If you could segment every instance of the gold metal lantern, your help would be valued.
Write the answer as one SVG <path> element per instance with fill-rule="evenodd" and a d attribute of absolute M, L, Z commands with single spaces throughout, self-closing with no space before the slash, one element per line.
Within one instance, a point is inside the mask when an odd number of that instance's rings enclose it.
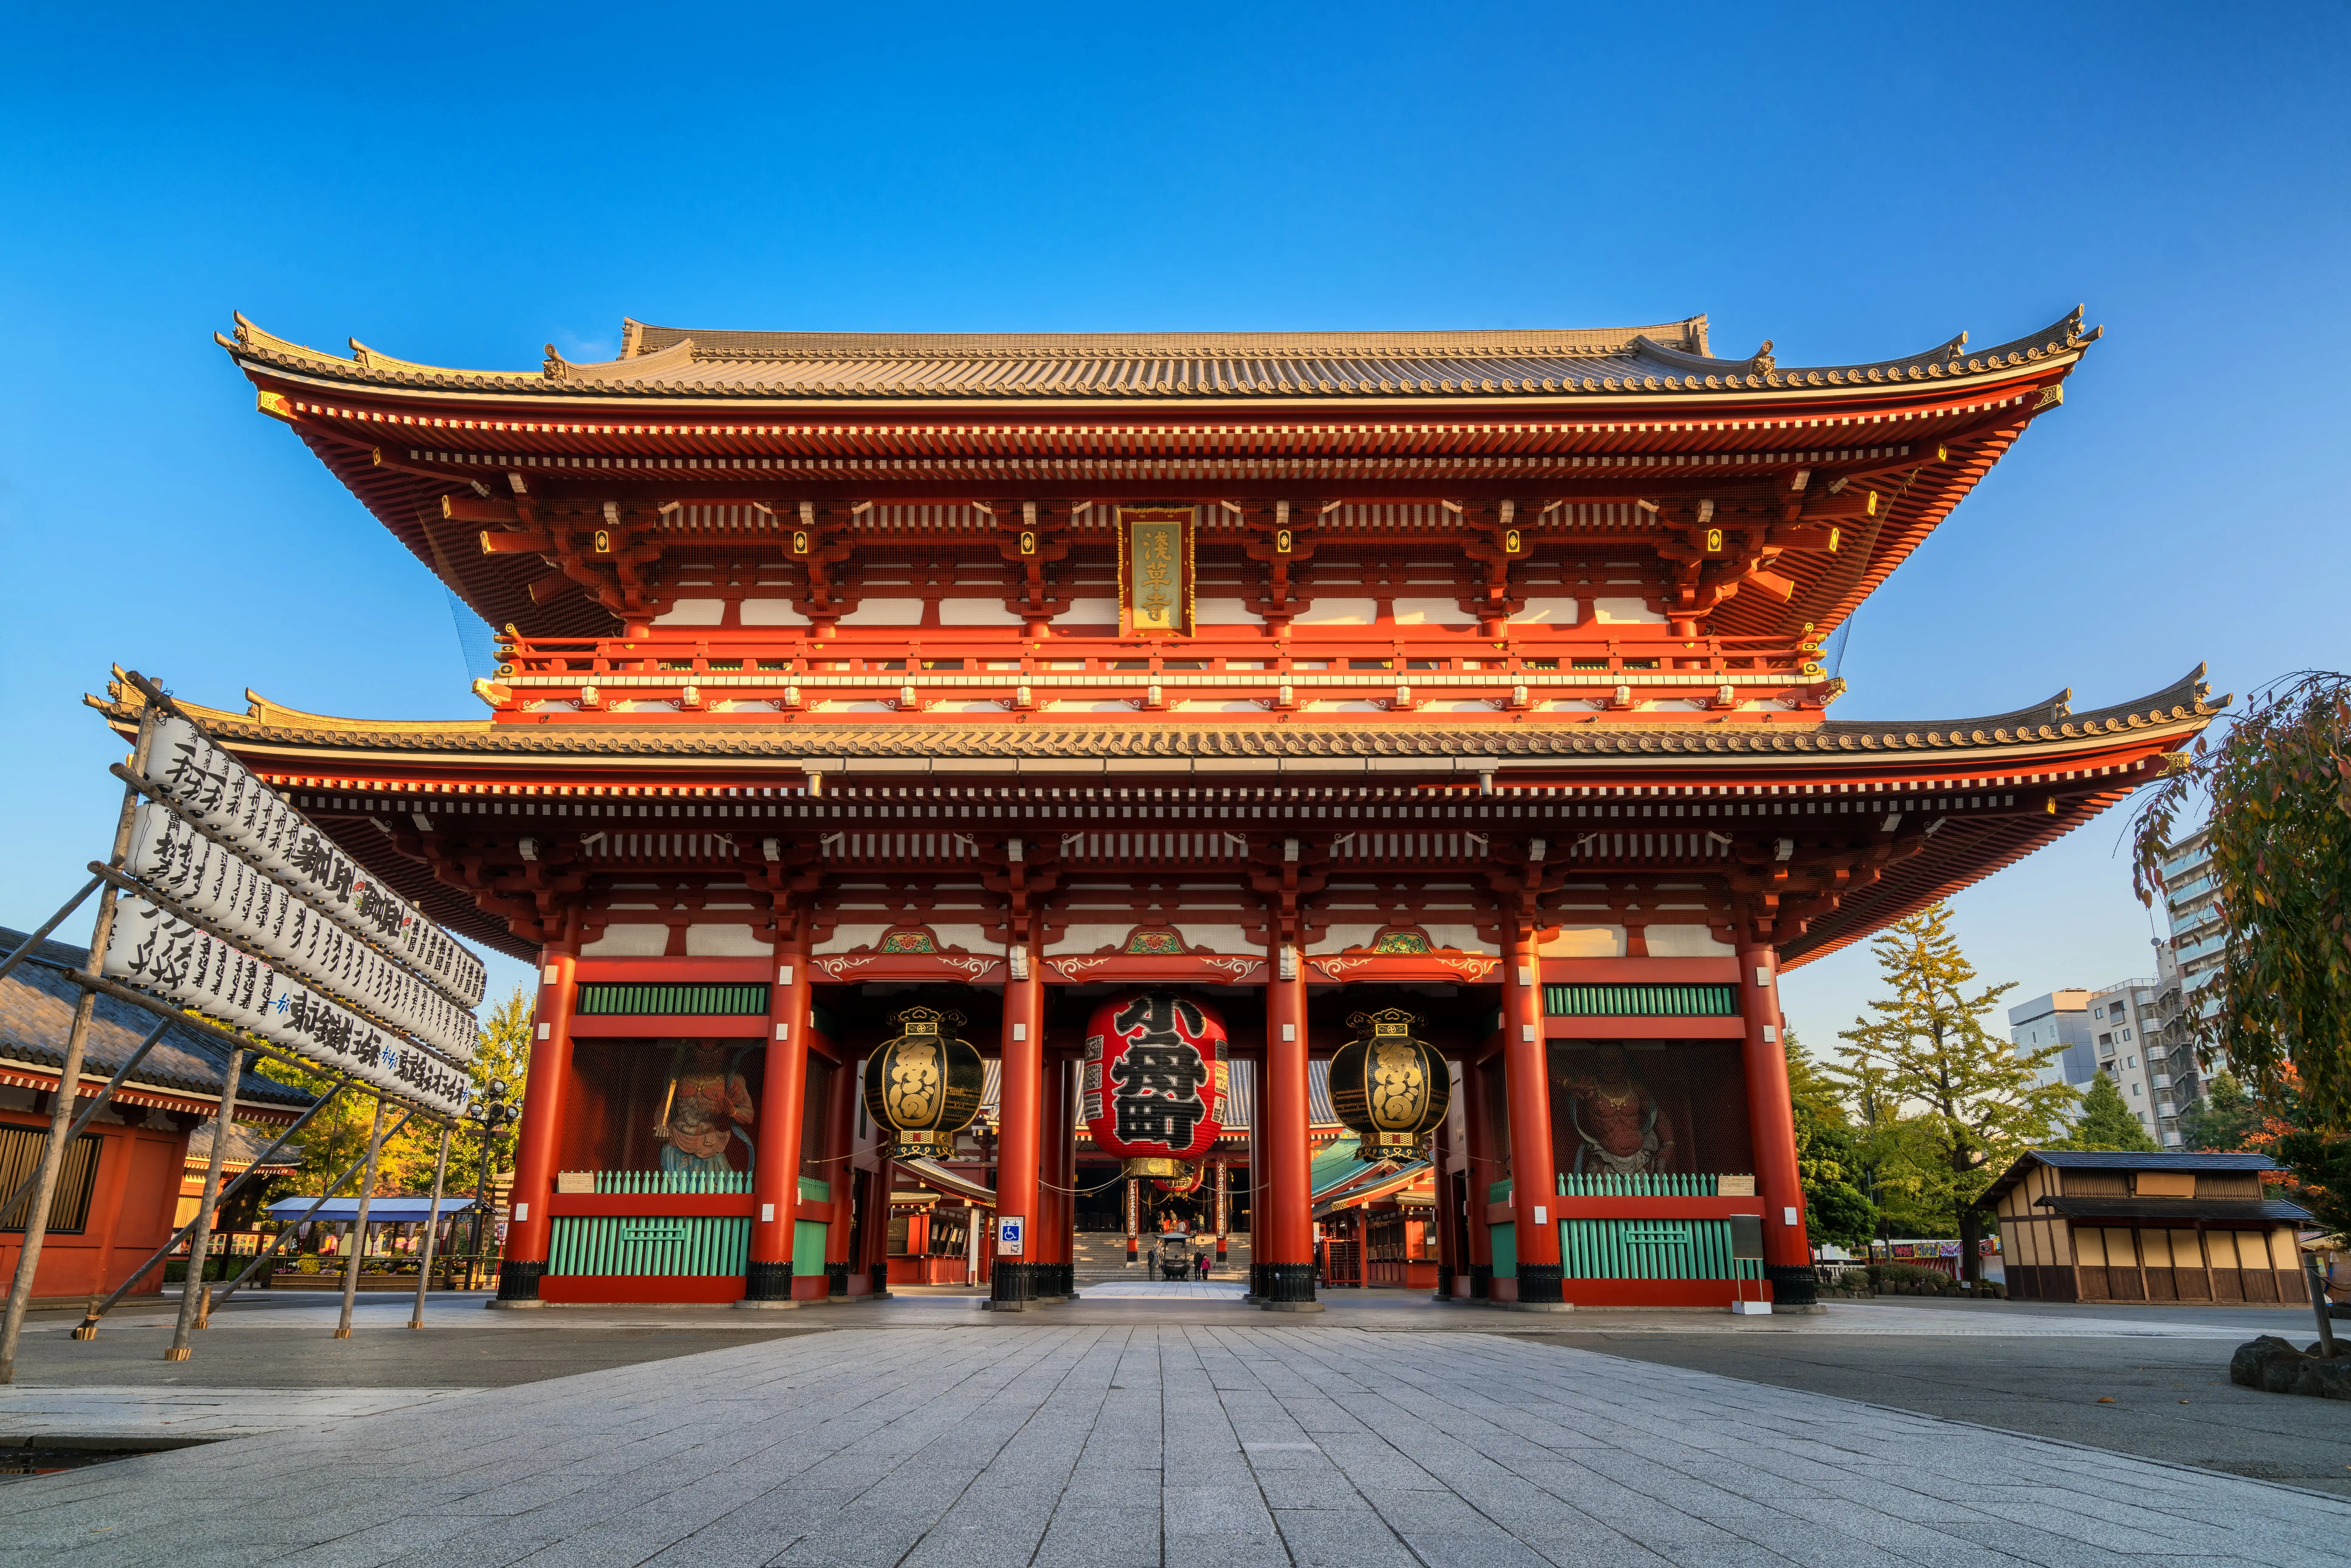
<path fill-rule="evenodd" d="M 948 1032 L 966 1021 L 960 1013 L 914 1006 L 899 1012 L 892 1020 L 898 1035 L 879 1047 L 867 1060 L 863 1082 L 864 1103 L 877 1125 L 890 1130 L 892 1158 L 946 1158 L 953 1154 L 956 1134 L 970 1124 L 979 1109 L 984 1088 L 984 1064 L 976 1048 Z"/>
<path fill-rule="evenodd" d="M 1405 1009 L 1388 1009 L 1352 1015 L 1348 1021 L 1356 1037 L 1335 1051 L 1329 1069 L 1332 1107 L 1342 1122 L 1359 1135 L 1358 1158 L 1366 1161 L 1417 1158 L 1427 1134 L 1444 1119 L 1449 1106 L 1450 1077 L 1445 1059 L 1416 1035 L 1425 1020 Z"/>

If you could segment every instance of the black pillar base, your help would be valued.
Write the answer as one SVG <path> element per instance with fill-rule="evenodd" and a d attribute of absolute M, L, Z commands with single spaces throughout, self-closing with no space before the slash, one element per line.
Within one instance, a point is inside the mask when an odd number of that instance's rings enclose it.
<path fill-rule="evenodd" d="M 1306 1263 L 1269 1263 L 1262 1266 L 1262 1279 L 1258 1296 L 1259 1301 L 1274 1303 L 1313 1302 L 1316 1299 L 1314 1265 Z"/>
<path fill-rule="evenodd" d="M 990 1286 L 990 1300 L 992 1304 L 1019 1307 L 1035 1299 L 1037 1294 L 1037 1274 L 1041 1265 L 999 1260 L 993 1264 Z"/>
<path fill-rule="evenodd" d="M 1473 1265 L 1468 1269 L 1469 1289 L 1469 1298 L 1473 1300 L 1489 1300 L 1491 1296 L 1492 1270 L 1490 1265 Z"/>
<path fill-rule="evenodd" d="M 497 1298 L 501 1301 L 538 1301 L 540 1298 L 540 1281 L 547 1266 L 545 1262 L 509 1260 L 501 1261 Z"/>
<path fill-rule="evenodd" d="M 829 1298 L 846 1298 L 849 1294 L 849 1266 L 845 1263 L 826 1263 L 827 1294 Z"/>
<path fill-rule="evenodd" d="M 1563 1271 L 1562 1266 L 1531 1264 L 1521 1262 L 1517 1269 L 1518 1301 L 1529 1303 L 1545 1302 L 1555 1303 L 1563 1301 Z"/>
<path fill-rule="evenodd" d="M 751 1261 L 747 1270 L 745 1300 L 758 1301 L 791 1300 L 793 1293 L 793 1265 L 790 1261 L 772 1262 Z"/>
<path fill-rule="evenodd" d="M 1814 1305 L 1817 1301 L 1817 1277 L 1813 1268 L 1805 1265 L 1789 1266 L 1766 1264 L 1764 1276 L 1771 1286 L 1775 1304 L 1790 1308 Z"/>
<path fill-rule="evenodd" d="M 871 1293 L 876 1297 L 887 1296 L 888 1292 L 888 1270 L 886 1262 L 871 1265 L 869 1269 L 869 1284 Z"/>

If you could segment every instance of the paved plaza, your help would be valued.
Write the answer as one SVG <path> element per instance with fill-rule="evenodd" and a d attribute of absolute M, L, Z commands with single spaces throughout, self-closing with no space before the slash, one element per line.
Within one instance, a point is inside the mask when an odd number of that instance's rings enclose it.
<path fill-rule="evenodd" d="M 1104 1303 L 1123 1322 L 987 1315 L 949 1296 L 783 1317 L 817 1322 L 788 1334 L 747 1325 L 735 1345 L 499 1387 L 421 1386 L 402 1393 L 197 1388 L 149 1373 L 140 1384 L 43 1385 L 37 1369 L 72 1353 L 49 1336 L 27 1386 L 0 1394 L 0 1427 L 149 1418 L 256 1435 L 0 1485 L 0 1563 L 893 1564 L 897 1565 L 1345 1564 L 2094 1564 L 2158 1557 L 2192 1563 L 2351 1563 L 2351 1500 L 1601 1351 L 1608 1333 L 1514 1335 L 1514 1314 L 1344 1306 L 1322 1320 L 1277 1323 L 1220 1301 Z M 1773 1354 L 1823 1354 L 1883 1339 L 1859 1312 L 1915 1325 L 1914 1350 L 1970 1315 L 1885 1307 L 1778 1322 Z M 496 1347 L 545 1336 L 544 1314 L 457 1313 L 449 1328 L 413 1336 L 379 1313 L 360 1332 L 393 1344 Z M 214 1328 L 198 1354 L 226 1362 L 271 1340 L 309 1339 L 308 1312 L 265 1308 Z M 2137 1348 L 2225 1361 L 2228 1323 L 2124 1319 Z M 2103 1343 L 2095 1319 L 2019 1314 L 2032 1345 Z M 566 1321 L 589 1343 L 646 1329 L 622 1309 Z M 1710 1320 L 1677 1344 L 1733 1343 Z"/>

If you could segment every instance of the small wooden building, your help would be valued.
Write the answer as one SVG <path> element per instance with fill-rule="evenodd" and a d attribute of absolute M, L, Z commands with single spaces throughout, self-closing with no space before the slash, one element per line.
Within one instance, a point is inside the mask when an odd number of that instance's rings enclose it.
<path fill-rule="evenodd" d="M 172 1231 L 193 1134 L 216 1113 L 225 1075 L 226 1050 L 208 1035 L 177 1025 L 168 1030 L 68 1150 L 49 1211 L 47 1231 L 32 1289 L 35 1301 L 75 1301 L 116 1289 Z M 46 1140 L 78 992 L 65 975 L 85 964 L 86 948 L 43 941 L 22 965 L 0 980 L 0 1199 L 36 1171 Z M 101 995 L 88 1030 L 78 1098 L 92 1097 L 136 1051 L 156 1019 L 138 1009 Z M 235 1116 L 266 1143 L 312 1102 L 312 1095 L 247 1070 L 241 1079 Z M 13 1279 L 22 1245 L 28 1198 L 0 1213 L 0 1280 Z M 15 951 L 25 935 L 0 927 L 0 952 Z M 161 1288 L 161 1268 L 146 1272 L 141 1290 Z"/>
<path fill-rule="evenodd" d="M 2311 1218 L 2305 1209 L 2265 1194 L 2261 1174 L 2278 1168 L 2265 1155 L 2229 1153 L 2140 1153 L 2032 1150 L 2022 1155 L 1989 1187 L 1981 1203 L 1998 1215 L 2009 1291 L 2014 1298 L 2074 1301 L 2205 1301 L 2299 1305 L 2308 1301 L 2298 1252 L 2298 1227 Z"/>

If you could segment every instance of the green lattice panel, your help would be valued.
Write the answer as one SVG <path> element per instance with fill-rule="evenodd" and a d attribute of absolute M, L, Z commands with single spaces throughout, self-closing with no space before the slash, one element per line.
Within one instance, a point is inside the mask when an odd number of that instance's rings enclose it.
<path fill-rule="evenodd" d="M 1734 1017 L 1738 1015 L 1736 988 L 1730 985 L 1635 983 L 1631 984 L 1598 984 L 1578 983 L 1544 986 L 1544 1008 L 1549 1016 L 1582 1017 Z"/>
<path fill-rule="evenodd" d="M 766 984 L 705 983 L 584 982 L 579 985 L 574 1013 L 580 1016 L 764 1016 L 769 1009 L 769 988 Z"/>
<path fill-rule="evenodd" d="M 559 1217 L 552 1220 L 549 1275 L 716 1276 L 740 1275 L 746 1271 L 750 1220 L 747 1218 L 678 1217 Z"/>

